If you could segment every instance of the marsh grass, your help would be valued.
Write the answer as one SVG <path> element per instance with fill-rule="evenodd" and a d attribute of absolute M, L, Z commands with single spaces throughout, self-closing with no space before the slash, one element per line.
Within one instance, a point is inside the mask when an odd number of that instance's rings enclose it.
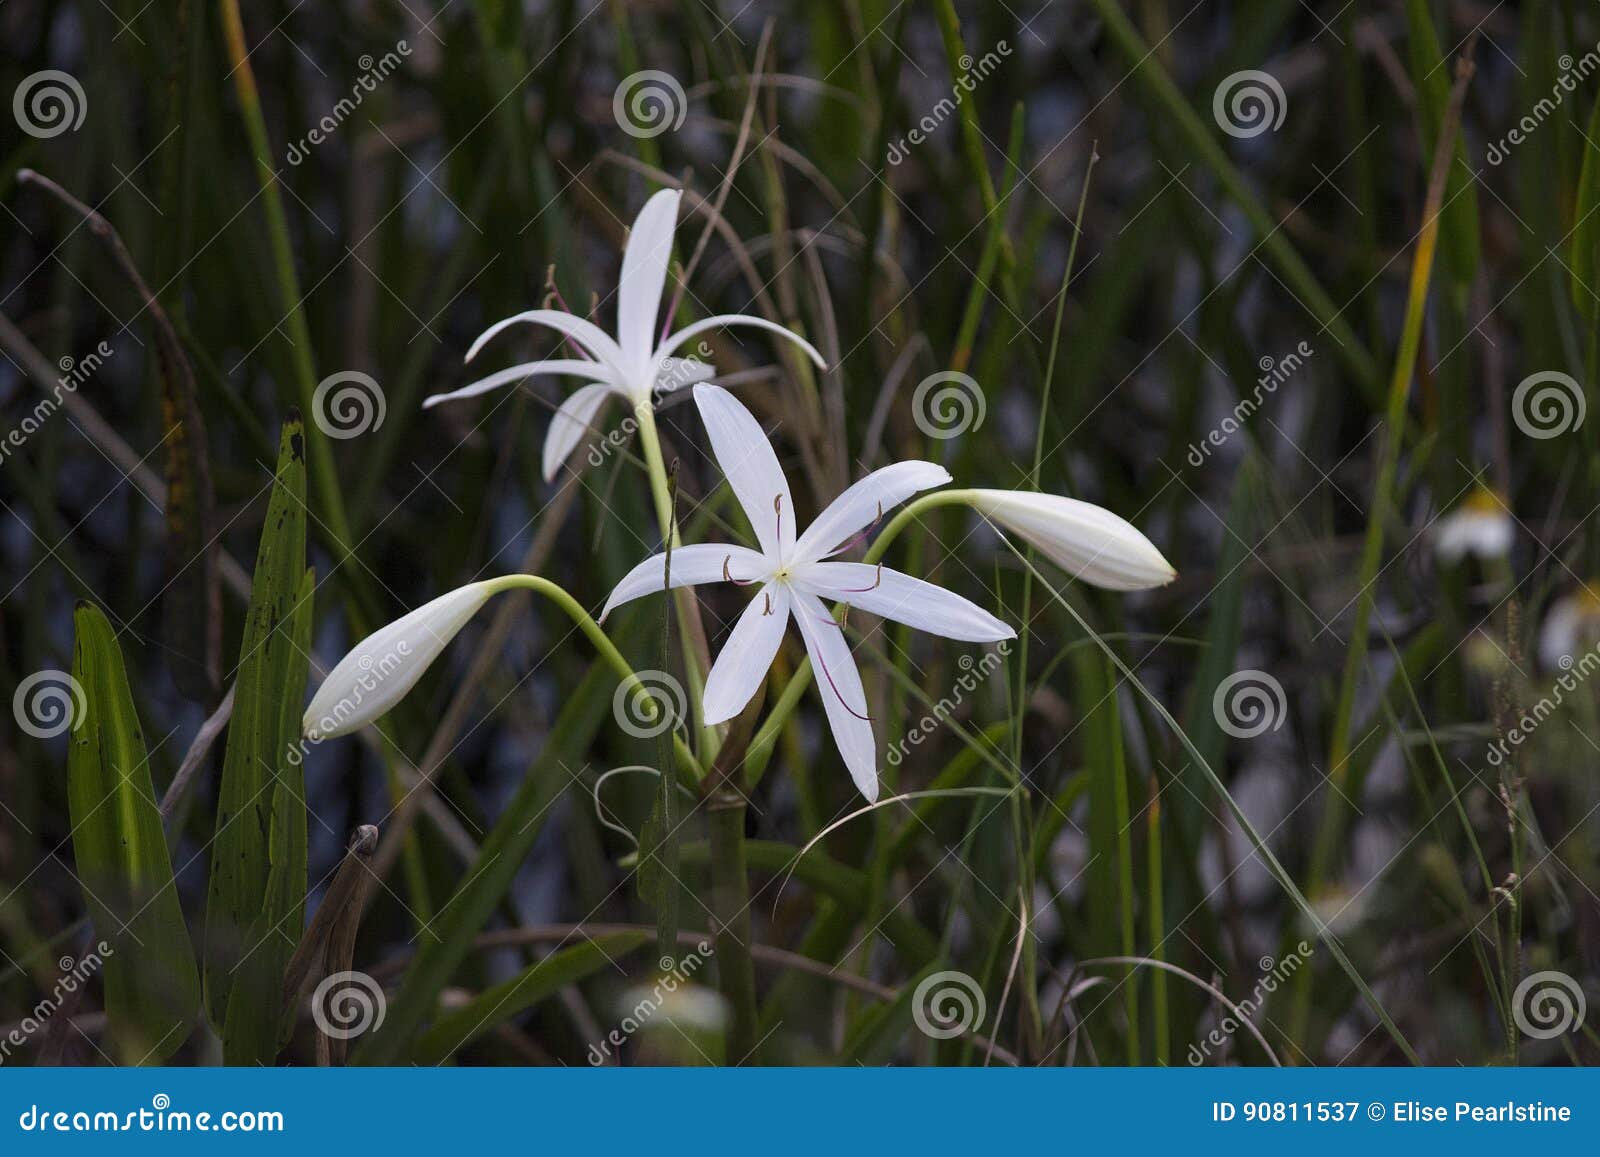
<path fill-rule="evenodd" d="M 609 1063 L 1183 1064 L 1201 1042 L 1207 1064 L 1589 1063 L 1600 1050 L 1593 1019 L 1532 1033 L 1530 978 L 1555 973 L 1600 1008 L 1600 711 L 1591 685 L 1548 657 L 1555 623 L 1573 659 L 1600 640 L 1600 415 L 1600 231 L 1600 77 L 1576 69 L 1600 40 L 1596 14 L 1571 0 L 1512 8 L 1390 0 L 1321 17 L 1302 4 L 784 4 L 312 5 L 11 3 L 0 9 L 4 94 L 55 68 L 82 87 L 83 124 L 52 137 L 7 121 L 0 153 L 0 418 L 13 435 L 0 458 L 0 665 L 8 698 L 38 671 L 74 672 L 74 602 L 98 607 L 86 685 L 118 687 L 114 751 L 19 726 L 0 733 L 0 1030 L 23 1032 L 14 1063 L 196 1062 L 578 1064 L 702 943 L 723 1018 L 680 1000 L 600 1055 Z M 694 697 L 744 601 L 714 587 L 592 618 L 619 577 L 665 544 L 749 540 L 691 403 L 607 411 L 554 484 L 539 476 L 539 443 L 567 389 L 550 377 L 425 411 L 421 400 L 474 379 L 460 357 L 487 323 L 555 298 L 609 326 L 627 223 L 656 188 L 681 187 L 673 324 L 739 311 L 794 329 L 823 351 L 827 371 L 755 330 L 708 333 L 710 359 L 777 444 L 805 521 L 854 480 L 887 462 L 923 457 L 956 481 L 889 513 L 857 553 L 961 592 L 1019 629 L 1003 660 L 852 611 L 846 618 L 880 752 L 881 802 L 866 808 L 832 746 L 807 653 L 791 638 L 748 712 L 725 727 L 623 728 L 619 679 L 661 673 Z M 373 629 L 465 582 L 519 573 L 379 726 L 304 750 L 305 888 L 260 841 L 219 827 L 219 793 L 298 780 L 244 774 L 233 688 L 321 675 Z M 123 883 L 108 829 L 76 845 L 68 752 L 87 770 L 132 760 L 139 855 L 170 862 L 158 950 L 117 943 L 132 975 L 203 943 L 218 848 L 249 847 L 228 895 L 269 897 L 272 976 L 234 971 L 175 1038 L 136 1048 L 170 1010 L 138 1005 L 115 968 L 42 1024 L 26 1024 L 61 963 L 116 917 L 84 892 L 85 871 Z M 1122 596 L 1081 584 L 964 503 L 965 487 L 1035 489 L 1097 502 L 1142 528 L 1180 572 L 1171 586 Z M 258 557 L 299 573 L 316 571 L 294 606 L 309 643 L 251 664 L 280 624 L 246 622 Z M 383 1030 L 339 1042 L 305 999 L 325 975 L 353 969 L 381 990 Z M 1438 557 L 1437 528 L 1482 484 L 1513 525 L 1509 555 Z M 279 434 L 305 414 L 299 517 L 281 520 Z M 375 410 L 347 437 L 322 388 L 334 375 L 364 375 Z M 1247 72 L 1267 74 L 1268 126 L 1226 125 L 1224 94 Z M 649 72 L 668 119 L 641 129 L 623 96 Z M 514 360 L 551 356 L 556 339 L 519 332 L 499 339 Z M 257 740 L 304 706 L 254 699 Z M 1235 714 L 1241 677 L 1264 689 L 1265 721 Z M 371 62 L 394 51 L 401 64 L 342 108 Z M 1241 1012 L 1303 941 L 1295 973 Z M 1566 376 L 1551 396 L 1518 389 L 1538 374 Z M 1256 383 L 1293 350 L 1294 373 Z"/>

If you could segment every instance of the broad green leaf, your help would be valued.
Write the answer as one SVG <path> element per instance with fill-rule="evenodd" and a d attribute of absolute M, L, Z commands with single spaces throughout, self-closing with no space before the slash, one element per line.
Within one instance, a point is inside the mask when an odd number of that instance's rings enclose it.
<path fill-rule="evenodd" d="M 120 651 L 110 624 L 95 605 L 80 602 L 75 614 L 76 639 L 73 676 L 82 691 L 82 717 L 71 735 L 68 769 L 68 793 L 76 870 L 100 941 L 104 941 L 104 983 L 111 1052 L 120 1064 L 160 1063 L 183 1043 L 200 1008 L 199 984 L 192 944 L 180 907 L 145 748 Z"/>
<path fill-rule="evenodd" d="M 299 731 L 308 667 L 312 579 L 306 568 L 306 476 L 303 423 L 296 413 L 283 425 L 277 471 L 258 553 L 236 678 L 236 695 L 220 783 L 205 932 L 207 1014 L 223 1037 L 225 1058 L 229 1064 L 271 1063 L 276 1053 L 283 971 L 301 932 L 306 884 L 306 820 Z"/>
<path fill-rule="evenodd" d="M 507 980 L 480 993 L 471 1001 L 441 1016 L 418 1041 L 411 1059 L 415 1064 L 437 1065 L 467 1044 L 563 988 L 609 966 L 617 956 L 633 951 L 654 938 L 651 932 L 629 931 L 600 935 L 555 952 Z"/>

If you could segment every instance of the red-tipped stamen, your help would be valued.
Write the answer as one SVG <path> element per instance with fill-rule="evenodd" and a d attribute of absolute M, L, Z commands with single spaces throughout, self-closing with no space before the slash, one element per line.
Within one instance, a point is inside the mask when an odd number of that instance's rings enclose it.
<path fill-rule="evenodd" d="M 765 601 L 765 605 L 763 613 L 763 617 L 771 616 L 773 612 L 770 594 L 770 590 L 763 590 L 763 594 Z"/>
<path fill-rule="evenodd" d="M 829 551 L 827 557 L 843 553 L 865 542 L 876 530 L 882 521 L 883 513 L 881 500 L 877 504 L 877 514 L 870 524 L 836 547 Z"/>
<path fill-rule="evenodd" d="M 819 654 L 815 657 L 823 670 L 831 689 L 840 702 L 853 716 L 864 721 L 871 721 L 871 716 L 856 712 L 845 700 L 838 688 L 829 670 L 825 659 Z"/>
<path fill-rule="evenodd" d="M 567 304 L 561 294 L 555 280 L 555 265 L 548 266 L 547 274 L 545 307 L 548 308 L 553 304 L 562 311 L 570 314 L 573 312 Z M 569 335 L 564 335 L 565 342 L 584 360 L 596 360 L 593 355 Z"/>
<path fill-rule="evenodd" d="M 871 586 L 864 588 L 838 588 L 839 593 L 866 593 L 878 588 L 881 583 L 881 576 L 883 565 L 880 561 L 876 566 L 875 578 L 874 582 Z"/>
<path fill-rule="evenodd" d="M 744 580 L 740 580 L 732 577 L 729 568 L 729 564 L 731 560 L 731 555 L 725 556 L 722 574 L 723 580 L 740 586 L 751 585 L 757 581 L 756 579 Z"/>
<path fill-rule="evenodd" d="M 781 549 L 782 541 L 783 541 L 781 532 L 782 520 L 782 493 L 775 495 L 774 502 L 774 507 L 776 518 L 776 540 Z"/>

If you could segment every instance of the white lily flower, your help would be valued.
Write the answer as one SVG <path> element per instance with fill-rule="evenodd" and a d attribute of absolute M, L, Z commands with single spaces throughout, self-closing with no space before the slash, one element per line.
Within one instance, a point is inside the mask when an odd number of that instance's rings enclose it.
<path fill-rule="evenodd" d="M 1432 536 L 1435 553 L 1442 562 L 1453 565 L 1469 554 L 1482 559 L 1509 557 L 1514 537 L 1514 523 L 1506 503 L 1492 490 L 1479 486 L 1450 513 L 1439 518 L 1433 528 Z"/>
<path fill-rule="evenodd" d="M 979 489 L 969 491 L 971 506 L 1003 528 L 1012 531 L 1074 577 L 1106 589 L 1128 591 L 1164 586 L 1176 577 L 1175 570 L 1146 536 L 1123 518 L 1097 505 L 1061 496 L 1034 492 Z"/>
<path fill-rule="evenodd" d="M 548 482 L 572 453 L 607 398 L 615 394 L 634 406 L 653 406 L 656 395 L 707 380 L 717 372 L 708 362 L 674 356 L 688 341 L 711 328 L 749 325 L 776 333 L 798 344 L 820 369 L 826 364 L 816 349 L 797 334 L 764 318 L 743 314 L 714 315 L 670 334 L 655 332 L 682 193 L 665 189 L 652 196 L 635 219 L 625 248 L 617 296 L 617 334 L 614 338 L 586 319 L 561 309 L 538 309 L 520 313 L 492 325 L 477 338 L 465 357 L 469 363 L 494 336 L 517 323 L 537 323 L 562 333 L 580 356 L 523 363 L 490 375 L 454 391 L 426 398 L 423 407 L 474 396 L 540 374 L 570 375 L 588 381 L 556 410 L 543 449 L 543 473 Z"/>
<path fill-rule="evenodd" d="M 318 689 L 302 718 L 302 732 L 308 740 L 320 741 L 351 732 L 381 717 L 408 693 L 453 638 L 492 595 L 506 588 L 504 580 L 496 579 L 472 583 L 445 594 L 372 633 L 340 660 Z"/>
<path fill-rule="evenodd" d="M 859 671 L 841 625 L 834 620 L 828 602 L 841 602 L 878 616 L 957 640 L 987 642 L 1016 637 L 1012 628 L 965 598 L 886 567 L 827 560 L 846 548 L 887 510 L 923 490 L 948 483 L 950 475 L 939 465 L 914 460 L 879 469 L 846 489 L 798 537 L 789 486 L 770 443 L 756 418 L 725 389 L 704 384 L 695 386 L 695 399 L 706 426 L 714 455 L 755 533 L 760 549 L 726 544 L 695 544 L 673 550 L 669 561 L 672 588 L 719 582 L 762 585 L 733 628 L 707 678 L 703 696 L 704 722 L 709 725 L 736 717 L 755 695 L 776 655 L 792 614 L 815 669 L 833 737 L 858 789 L 870 802 L 878 798 L 877 751 Z M 617 606 L 665 587 L 667 556 L 662 553 L 642 562 L 620 581 L 608 599 L 600 620 Z"/>

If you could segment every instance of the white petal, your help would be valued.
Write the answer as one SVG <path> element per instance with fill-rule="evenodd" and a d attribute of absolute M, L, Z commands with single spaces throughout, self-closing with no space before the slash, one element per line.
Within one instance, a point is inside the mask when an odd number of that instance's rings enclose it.
<path fill-rule="evenodd" d="M 688 358 L 667 357 L 661 359 L 657 367 L 655 388 L 658 393 L 664 394 L 708 380 L 716 374 L 715 367 L 707 363 Z"/>
<path fill-rule="evenodd" d="M 828 609 L 816 596 L 796 590 L 793 595 L 793 611 L 815 671 L 815 679 L 836 744 L 857 787 L 869 802 L 874 802 L 878 794 L 876 747 L 870 722 L 866 717 L 866 699 L 858 668 L 843 631 L 832 618 Z"/>
<path fill-rule="evenodd" d="M 1469 553 L 1483 559 L 1509 556 L 1514 538 L 1514 528 L 1512 518 L 1502 510 L 1459 509 L 1440 518 L 1433 526 L 1434 550 L 1442 562 L 1453 564 Z"/>
<path fill-rule="evenodd" d="M 906 461 L 879 469 L 852 484 L 821 512 L 796 543 L 795 558 L 800 561 L 815 560 L 836 552 L 845 542 L 880 516 L 918 492 L 948 483 L 951 477 L 943 467 L 923 461 Z"/>
<path fill-rule="evenodd" d="M 763 550 L 769 558 L 787 557 L 795 539 L 793 503 L 787 482 L 767 436 L 754 416 L 725 389 L 702 383 L 695 387 L 695 400 L 706 425 L 713 452 L 746 515 Z"/>
<path fill-rule="evenodd" d="M 662 190 L 652 196 L 635 219 L 625 248 L 618 291 L 618 319 L 617 334 L 627 365 L 645 364 L 655 346 L 655 328 L 670 257 L 681 193 L 676 190 Z"/>
<path fill-rule="evenodd" d="M 852 562 L 823 562 L 806 565 L 795 577 L 796 584 L 819 597 L 839 600 L 865 611 L 937 635 L 961 641 L 988 642 L 1016 637 L 1013 628 L 967 599 L 936 585 L 887 568 Z"/>
<path fill-rule="evenodd" d="M 540 324 L 555 330 L 571 338 L 620 377 L 623 366 L 623 360 L 620 348 L 614 340 L 597 326 L 585 319 L 563 311 L 546 309 L 537 309 L 517 314 L 495 323 L 479 335 L 467 352 L 465 360 L 470 362 L 491 339 L 510 326 L 520 323 Z"/>
<path fill-rule="evenodd" d="M 469 398 L 533 376 L 544 374 L 574 375 L 594 380 L 611 380 L 605 366 L 593 361 L 578 359 L 554 359 L 520 364 L 484 377 L 454 391 L 428 397 L 421 403 L 425 409 L 444 402 Z"/>
<path fill-rule="evenodd" d="M 320 686 L 303 716 L 302 731 L 310 739 L 325 739 L 348 733 L 384 715 L 412 688 L 445 647 L 492 594 L 501 589 L 498 579 L 470 584 L 439 597 L 371 634 L 339 661 Z"/>
<path fill-rule="evenodd" d="M 712 667 L 705 684 L 703 695 L 704 722 L 709 726 L 732 718 L 745 709 L 766 676 L 781 643 L 788 620 L 791 600 L 787 586 L 772 582 L 760 590 L 739 618 Z"/>
<path fill-rule="evenodd" d="M 732 544 L 696 544 L 677 548 L 671 555 L 671 588 L 724 581 L 725 574 L 734 581 L 745 582 L 766 580 L 770 568 L 762 555 L 748 548 Z M 647 594 L 667 589 L 663 581 L 667 558 L 664 553 L 644 560 L 629 572 L 617 585 L 609 596 L 600 616 L 602 622 L 615 607 Z"/>
<path fill-rule="evenodd" d="M 971 490 L 973 506 L 1002 527 L 1016 533 L 1073 576 L 1103 588 L 1126 591 L 1163 586 L 1177 576 L 1175 571 L 1150 540 L 1123 518 L 1099 506 L 1057 495 L 1003 490 Z"/>
<path fill-rule="evenodd" d="M 545 481 L 552 481 L 562 464 L 586 435 L 593 433 L 593 423 L 600 406 L 614 391 L 610 383 L 594 383 L 581 388 L 563 402 L 554 413 L 543 447 L 542 468 Z"/>
<path fill-rule="evenodd" d="M 658 357 L 668 355 L 698 334 L 712 328 L 745 325 L 764 329 L 785 337 L 800 346 L 820 369 L 826 369 L 826 363 L 818 351 L 806 340 L 785 327 L 760 317 L 739 314 L 713 316 L 694 323 L 672 334 L 656 352 Z"/>

